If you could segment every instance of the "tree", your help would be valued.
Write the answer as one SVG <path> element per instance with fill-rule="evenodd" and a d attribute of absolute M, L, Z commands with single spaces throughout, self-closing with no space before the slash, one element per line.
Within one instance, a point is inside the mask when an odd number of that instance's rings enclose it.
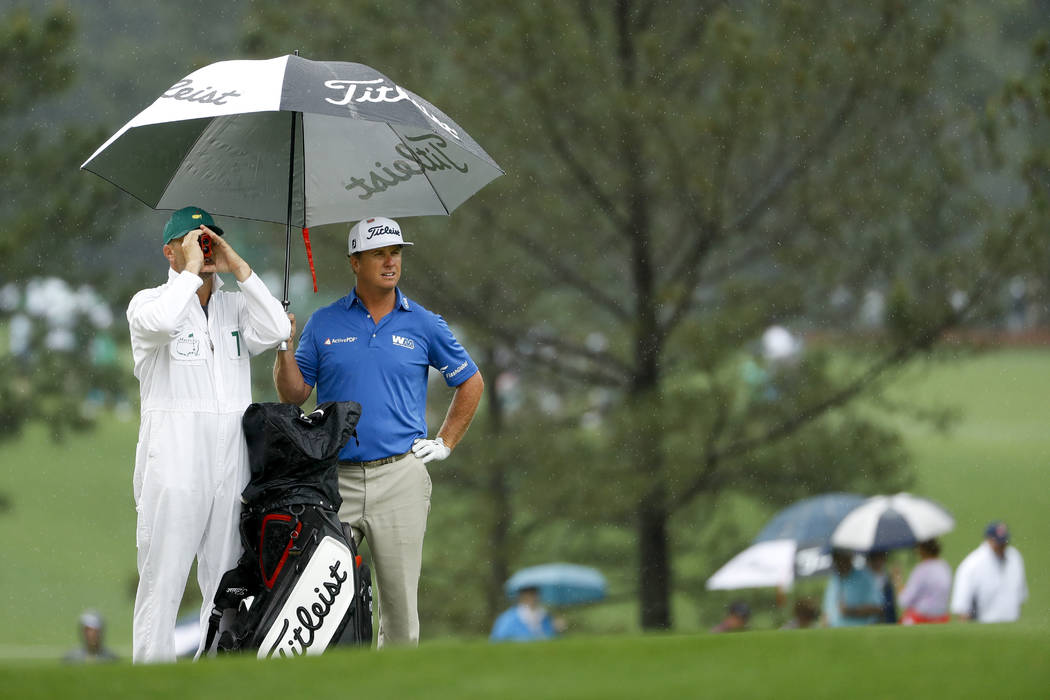
<path fill-rule="evenodd" d="M 325 28 L 311 40 L 312 54 L 369 62 L 448 111 L 502 163 L 509 174 L 457 211 L 455 223 L 420 222 L 434 250 L 455 231 L 469 254 L 415 261 L 428 274 L 412 279 L 443 313 L 464 323 L 562 396 L 597 387 L 607 393 L 593 440 L 577 439 L 578 470 L 551 482 L 552 459 L 544 462 L 542 501 L 579 520 L 598 516 L 632 526 L 637 554 L 642 627 L 669 628 L 674 516 L 737 490 L 779 503 L 818 487 L 900 487 L 908 477 L 899 439 L 856 403 L 986 303 L 1005 278 L 1042 254 L 1047 244 L 1033 233 L 1044 205 L 1024 178 L 1027 125 L 988 119 L 983 108 L 1001 82 L 974 51 L 966 19 L 978 4 L 931 1 L 914 5 L 890 0 L 849 8 L 833 2 L 533 2 L 507 8 L 469 1 L 365 7 L 349 28 L 335 21 L 325 3 L 307 3 L 299 21 L 273 4 L 259 9 L 245 46 L 263 56 L 304 29 L 297 22 Z M 774 322 L 808 332 L 855 329 L 862 298 L 873 289 L 886 298 L 885 326 L 849 363 L 818 347 L 773 373 L 777 400 L 763 402 L 744 389 L 740 369 L 749 344 Z"/>
<path fill-rule="evenodd" d="M 72 85 L 74 70 L 70 49 L 77 25 L 67 10 L 58 6 L 38 12 L 18 8 L 9 13 L 0 32 L 0 72 L 5 76 L 0 93 L 0 127 L 9 146 L 0 156 L 0 180 L 7 197 L 0 207 L 5 224 L 0 232 L 0 317 L 5 321 L 4 348 L 0 353 L 0 439 L 11 437 L 28 421 L 39 420 L 59 439 L 70 430 L 91 426 L 94 416 L 80 404 L 90 394 L 92 405 L 124 394 L 126 381 L 117 367 L 117 345 L 108 330 L 114 319 L 108 304 L 84 283 L 103 279 L 94 266 L 76 264 L 85 260 L 84 251 L 98 245 L 88 235 L 104 211 L 116 224 L 119 192 L 107 191 L 105 183 L 89 181 L 78 172 L 80 153 L 101 139 L 101 131 L 67 127 L 48 128 L 37 124 L 34 112 L 41 103 Z M 76 271 L 72 286 L 55 276 Z"/>

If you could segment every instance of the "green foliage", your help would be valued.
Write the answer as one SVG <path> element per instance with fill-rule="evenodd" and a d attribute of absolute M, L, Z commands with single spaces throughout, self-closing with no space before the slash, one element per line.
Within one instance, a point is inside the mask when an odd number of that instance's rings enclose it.
<path fill-rule="evenodd" d="M 46 426 L 53 440 L 62 441 L 70 432 L 91 428 L 99 410 L 119 403 L 126 406 L 133 390 L 126 372 L 121 365 L 122 356 L 113 333 L 113 314 L 108 304 L 86 285 L 74 290 L 59 278 L 32 278 L 23 286 L 11 282 L 1 289 L 0 318 L 7 329 L 0 352 L 0 440 L 12 438 L 29 422 L 38 421 Z"/>
<path fill-rule="evenodd" d="M 276 2 L 261 2 L 245 36 L 247 50 L 262 56 L 310 36 L 309 57 L 367 62 L 440 106 L 470 132 L 508 172 L 455 213 L 455 223 L 412 221 L 420 251 L 448 249 L 453 236 L 469 254 L 410 259 L 403 286 L 509 358 L 493 371 L 522 378 L 533 397 L 557 396 L 566 410 L 545 427 L 543 418 L 511 421 L 504 431 L 466 440 L 483 442 L 470 458 L 511 468 L 496 445 L 543 442 L 543 459 L 524 476 L 502 479 L 522 500 L 508 502 L 511 538 L 539 536 L 526 522 L 546 503 L 578 524 L 628 523 L 645 511 L 656 530 L 678 510 L 734 490 L 777 503 L 816 487 L 891 489 L 909 484 L 908 460 L 899 439 L 850 403 L 878 387 L 881 378 L 930 348 L 945 329 L 996 304 L 995 293 L 1010 275 L 1033 271 L 1049 245 L 1035 234 L 1046 205 L 1029 167 L 1045 116 L 1009 123 L 985 119 L 985 105 L 1002 93 L 1005 60 L 986 48 L 998 23 L 1019 28 L 1033 8 L 1023 2 L 987 13 L 981 3 L 759 3 L 529 2 L 516 7 L 466 0 L 375 5 L 346 25 L 328 2 L 306 2 L 294 16 Z M 866 361 L 839 373 L 818 353 L 771 373 L 770 400 L 755 400 L 741 375 L 741 358 L 765 327 L 776 322 L 801 330 L 857 328 L 864 298 L 874 292 L 888 299 L 885 323 Z M 669 563 L 643 545 L 638 555 L 643 577 L 662 583 L 673 576 Z M 666 626 L 658 585 L 641 589 L 648 624 Z M 1022 74 L 1038 76 L 1038 62 L 1003 41 L 1001 51 Z M 587 399 L 596 387 L 606 392 L 603 402 Z"/>
<path fill-rule="evenodd" d="M 114 203 L 119 196 L 101 182 L 84 179 L 78 170 L 80 153 L 101 139 L 101 130 L 72 127 L 46 128 L 31 121 L 35 109 L 55 93 L 67 89 L 73 80 L 74 64 L 70 49 L 77 25 L 68 9 L 57 5 L 39 14 L 21 8 L 10 12 L 0 33 L 0 71 L 5 77 L 0 93 L 0 132 L 11 135 L 8 146 L 0 156 L 0 184 L 7 195 L 0 208 L 5 223 L 0 232 L 0 283 L 5 299 L 0 315 L 6 329 L 0 349 L 0 440 L 13 436 L 29 421 L 45 422 L 55 439 L 62 439 L 69 431 L 91 427 L 96 407 L 126 396 L 126 374 L 118 368 L 118 348 L 108 327 L 114 319 L 107 303 L 85 287 L 75 291 L 52 274 L 67 275 L 73 286 L 107 278 L 107 271 L 88 264 L 98 244 L 81 235 L 96 225 L 103 210 L 116 219 Z"/>
<path fill-rule="evenodd" d="M 17 7 L 5 14 L 3 25 L 0 29 L 0 74 L 4 78 L 0 82 L 0 116 L 25 109 L 42 96 L 53 90 L 60 90 L 68 85 L 74 71 L 73 61 L 65 52 L 75 32 L 75 25 L 67 8 L 59 5 L 47 9 L 46 16 L 38 19 L 27 7 Z"/>

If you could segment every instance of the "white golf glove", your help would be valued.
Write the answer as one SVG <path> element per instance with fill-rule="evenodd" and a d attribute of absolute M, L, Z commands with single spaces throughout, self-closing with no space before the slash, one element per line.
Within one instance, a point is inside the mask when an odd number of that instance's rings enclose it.
<path fill-rule="evenodd" d="M 432 440 L 417 438 L 412 445 L 413 454 L 424 463 L 437 460 L 444 460 L 450 455 L 451 449 L 445 445 L 442 437 L 438 437 Z"/>

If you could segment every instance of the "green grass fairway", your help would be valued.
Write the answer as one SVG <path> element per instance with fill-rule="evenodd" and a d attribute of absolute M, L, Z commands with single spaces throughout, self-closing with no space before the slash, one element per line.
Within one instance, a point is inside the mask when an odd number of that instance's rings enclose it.
<path fill-rule="evenodd" d="M 135 513 L 131 484 L 138 423 L 137 413 L 124 423 L 109 416 L 100 422 L 98 430 L 86 435 L 74 435 L 57 444 L 40 426 L 33 426 L 18 441 L 2 445 L 4 468 L 0 474 L 0 490 L 10 497 L 10 510 L 0 515 L 0 537 L 3 541 L 5 565 L 0 570 L 0 656 L 58 656 L 77 643 L 77 620 L 81 611 L 91 606 L 100 610 L 108 621 L 108 634 L 118 651 L 124 651 L 130 638 L 130 603 L 136 576 Z"/>
<path fill-rule="evenodd" d="M 581 638 L 536 644 L 436 643 L 413 650 L 333 652 L 321 657 L 260 663 L 251 658 L 221 659 L 195 664 L 137 667 L 124 663 L 105 667 L 70 667 L 28 662 L 0 665 L 0 684 L 6 697 L 22 700 L 64 698 L 230 699 L 268 697 L 311 698 L 325 697 L 462 699 L 467 698 L 742 698 L 1046 698 L 1050 667 L 1046 662 L 1047 636 L 1029 627 L 1013 625 L 985 626 L 956 624 L 934 628 L 882 628 L 756 632 L 733 635 L 666 635 Z"/>
<path fill-rule="evenodd" d="M 108 644 L 123 657 L 130 655 L 132 587 L 135 579 L 135 515 L 131 485 L 138 416 L 123 422 L 107 415 L 95 432 L 55 443 L 39 425 L 1 447 L 4 468 L 0 472 L 0 492 L 9 498 L 9 509 L 0 512 L 0 538 L 4 543 L 4 565 L 0 570 L 0 665 L 15 663 L 4 670 L 61 679 L 69 672 L 19 666 L 15 659 L 56 659 L 76 644 L 76 617 L 87 607 L 99 608 L 108 621 Z M 957 406 L 961 418 L 947 435 L 901 420 L 900 427 L 915 458 L 917 482 L 912 491 L 942 502 L 956 516 L 957 529 L 943 539 L 946 559 L 954 566 L 979 543 L 984 525 L 995 517 L 1008 519 L 1025 559 L 1031 596 L 1023 610 L 1019 638 L 1030 639 L 1031 630 L 1050 632 L 1050 494 L 1046 472 L 1050 456 L 1050 352 L 1043 350 L 1002 350 L 906 372 L 890 389 L 894 399 L 920 405 Z M 638 617 L 634 602 L 621 601 L 590 607 L 571 630 L 585 640 L 572 663 L 608 667 L 586 655 L 608 653 L 615 664 L 641 664 L 650 643 L 704 663 L 707 674 L 724 675 L 718 665 L 706 666 L 730 640 L 658 638 L 622 642 L 634 651 L 620 653 L 620 641 L 587 638 L 599 630 L 632 631 Z M 499 666 L 505 652 L 467 645 L 478 661 L 465 666 L 472 673 L 490 674 L 487 665 Z M 401 657 L 396 653 L 367 658 L 367 664 L 391 665 L 379 675 L 385 683 L 410 683 L 394 670 Z M 943 642 L 962 655 L 961 668 L 978 658 L 964 640 L 948 635 Z M 697 630 L 696 618 L 688 608 L 674 611 L 678 632 Z M 146 671 L 190 678 L 213 671 L 181 670 L 176 671 Z M 771 640 L 769 654 L 795 655 L 796 651 Z M 828 662 L 836 658 L 836 645 L 816 642 Z M 104 678 L 114 670 L 83 671 L 85 679 Z M 330 662 L 352 668 L 358 663 L 353 655 Z M 459 646 L 434 649 L 433 654 L 454 656 Z M 567 638 L 554 649 L 575 650 L 577 641 Z M 433 633 L 424 628 L 423 640 L 433 642 Z M 886 630 L 870 631 L 880 641 Z M 738 665 L 732 673 L 751 673 Z M 692 678 L 703 688 L 703 675 Z M 560 661 L 543 661 L 556 669 Z M 10 696 L 0 685 L 0 698 Z M 814 665 L 805 674 L 820 673 Z"/>

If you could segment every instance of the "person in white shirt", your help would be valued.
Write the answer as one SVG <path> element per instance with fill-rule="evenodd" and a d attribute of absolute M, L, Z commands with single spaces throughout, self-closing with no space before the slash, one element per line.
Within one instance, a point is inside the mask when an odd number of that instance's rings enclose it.
<path fill-rule="evenodd" d="M 223 572 L 234 566 L 241 552 L 239 536 L 240 495 L 249 478 L 247 451 L 240 419 L 251 401 L 250 356 L 274 347 L 290 335 L 290 323 L 280 303 L 222 235 L 211 216 L 195 206 L 174 211 L 165 228 L 163 253 L 170 266 L 167 284 L 137 292 L 127 310 L 136 378 L 140 381 L 141 419 L 133 484 L 137 513 L 138 582 L 133 619 L 133 662 L 175 661 L 174 632 L 176 617 L 189 571 L 196 556 L 198 583 L 202 594 L 201 637 L 203 641 L 213 597 Z M 217 272 L 232 272 L 242 293 L 224 292 Z"/>
<path fill-rule="evenodd" d="M 1010 534 L 1005 522 L 997 521 L 988 525 L 985 532 L 985 541 L 962 561 L 956 570 L 950 606 L 951 612 L 961 619 L 988 623 L 995 622 L 1011 622 L 1019 619 L 1021 606 L 1027 598 L 1028 592 L 1022 556 L 1018 550 L 1009 544 Z"/>

